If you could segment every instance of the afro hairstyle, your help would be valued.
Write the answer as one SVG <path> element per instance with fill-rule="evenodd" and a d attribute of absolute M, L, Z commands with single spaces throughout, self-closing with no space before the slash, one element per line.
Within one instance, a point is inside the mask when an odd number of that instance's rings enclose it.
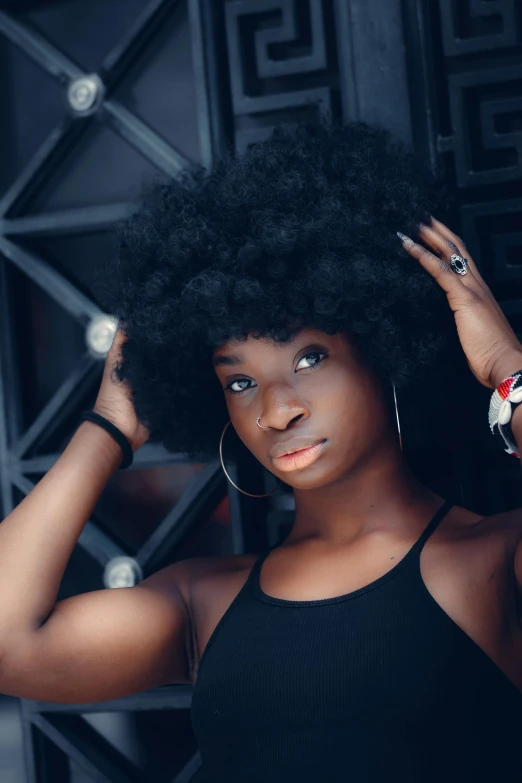
<path fill-rule="evenodd" d="M 455 377 L 456 365 L 464 356 L 458 344 L 453 314 L 439 285 L 403 248 L 396 231 L 417 238 L 420 222 L 429 223 L 431 214 L 450 225 L 455 195 L 450 186 L 382 125 L 335 121 L 323 114 L 318 121 L 277 125 L 267 140 L 254 144 L 240 157 L 227 148 L 209 169 L 191 163 L 176 181 L 156 181 L 145 186 L 138 208 L 119 230 L 119 257 L 106 263 L 97 278 L 95 293 L 101 305 L 118 319 L 126 337 L 117 376 L 129 383 L 137 416 L 149 429 L 151 442 L 161 443 L 171 452 L 184 453 L 189 461 L 216 459 L 220 435 L 228 419 L 224 394 L 211 363 L 213 349 L 231 339 L 245 339 L 249 334 L 285 343 L 302 327 L 313 327 L 330 334 L 346 332 L 356 344 L 363 362 L 387 385 L 396 384 L 404 440 L 414 447 L 442 430 L 434 406 L 443 396 L 443 378 Z"/>

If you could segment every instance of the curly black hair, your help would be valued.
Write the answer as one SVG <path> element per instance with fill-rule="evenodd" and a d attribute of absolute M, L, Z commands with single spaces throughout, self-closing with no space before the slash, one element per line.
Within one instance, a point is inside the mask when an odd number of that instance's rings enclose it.
<path fill-rule="evenodd" d="M 403 435 L 411 442 L 426 436 L 426 406 L 433 393 L 457 330 L 445 294 L 433 279 L 403 248 L 396 230 L 416 238 L 420 222 L 430 222 L 430 213 L 451 225 L 451 208 L 455 202 L 453 191 L 404 144 L 383 127 L 359 122 L 340 122 L 324 116 L 316 122 L 278 125 L 267 140 L 254 144 L 241 157 L 225 150 L 209 171 L 198 165 L 189 165 L 178 182 L 156 182 L 145 190 L 141 205 L 120 230 L 120 259 L 108 265 L 97 285 L 97 297 L 106 310 L 118 318 L 127 337 L 118 376 L 129 381 L 138 418 L 149 427 L 152 442 L 161 442 L 169 451 L 185 453 L 190 460 L 216 457 L 220 433 L 228 419 L 224 395 L 211 364 L 212 349 L 231 338 L 244 339 L 249 334 L 285 342 L 303 327 L 314 327 L 330 334 L 345 331 L 352 336 L 363 360 L 386 383 L 395 382 L 404 422 L 414 417 L 418 397 L 424 418 Z"/>

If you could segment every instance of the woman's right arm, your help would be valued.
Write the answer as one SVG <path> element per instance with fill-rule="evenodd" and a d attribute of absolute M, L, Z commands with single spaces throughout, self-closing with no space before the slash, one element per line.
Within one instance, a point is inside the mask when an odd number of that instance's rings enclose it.
<path fill-rule="evenodd" d="M 55 464 L 27 496 L 0 524 L 0 692 L 18 697 L 53 702 L 83 703 L 109 700 L 145 690 L 161 684 L 190 682 L 187 651 L 187 643 L 190 618 L 181 587 L 188 561 L 176 563 L 158 572 L 134 587 L 102 590 L 79 595 L 57 602 L 57 596 L 66 566 L 81 533 L 108 481 L 122 462 L 122 449 L 103 428 L 84 420 Z M 109 380 L 111 362 L 119 349 L 114 343 L 108 358 L 96 410 L 106 415 L 110 403 L 112 421 L 128 436 L 135 450 L 147 439 L 135 423 L 127 396 L 116 399 L 125 392 Z"/>

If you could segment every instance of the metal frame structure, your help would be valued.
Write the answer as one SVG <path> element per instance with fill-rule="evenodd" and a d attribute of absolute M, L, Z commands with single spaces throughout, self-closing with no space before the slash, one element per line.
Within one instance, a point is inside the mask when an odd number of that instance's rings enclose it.
<path fill-rule="evenodd" d="M 0 478 L 4 517 L 14 508 L 14 487 L 27 495 L 35 485 L 28 476 L 47 472 L 60 455 L 55 453 L 26 459 L 25 454 L 42 437 L 64 424 L 81 390 L 100 374 L 100 362 L 111 344 L 100 345 L 100 335 L 92 334 L 93 324 L 105 325 L 103 312 L 44 259 L 18 245 L 18 240 L 31 236 L 55 236 L 110 228 L 130 214 L 133 204 L 96 206 L 25 217 L 24 209 L 55 166 L 81 138 L 92 122 L 104 123 L 153 163 L 164 175 L 175 179 L 189 161 L 141 120 L 111 96 L 132 61 L 178 5 L 178 0 L 151 0 L 116 47 L 109 52 L 97 74 L 87 74 L 41 35 L 6 13 L 0 13 L 0 34 L 8 38 L 66 90 L 69 111 L 0 199 L 0 324 L 2 371 L 0 375 Z M 94 712 L 187 709 L 190 705 L 190 687 L 172 686 L 103 705 L 57 705 L 21 700 L 29 781 L 68 780 L 68 757 L 87 773 L 98 781 L 134 781 L 141 778 L 131 763 L 81 718 L 81 713 Z M 12 304 L 7 296 L 6 263 L 14 264 L 86 329 L 86 353 L 26 431 L 22 430 L 20 409 L 17 405 L 19 382 L 12 330 Z M 206 507 L 215 506 L 226 490 L 218 459 L 205 467 L 191 482 L 181 498 L 133 558 L 140 573 L 151 573 L 164 565 L 166 557 Z M 202 164 L 209 167 L 215 150 L 222 145 L 221 115 L 216 109 L 215 69 L 209 59 L 212 55 L 211 32 L 214 26 L 212 4 L 193 0 L 189 4 L 191 33 Z M 114 559 L 128 556 L 121 546 L 90 519 L 77 543 L 105 569 Z M 184 463 L 184 455 L 171 454 L 147 443 L 136 455 L 131 470 Z M 194 755 L 175 776 L 176 783 L 196 783 L 200 778 L 199 754 Z M 231 515 L 234 550 L 243 551 L 239 500 L 233 499 Z"/>

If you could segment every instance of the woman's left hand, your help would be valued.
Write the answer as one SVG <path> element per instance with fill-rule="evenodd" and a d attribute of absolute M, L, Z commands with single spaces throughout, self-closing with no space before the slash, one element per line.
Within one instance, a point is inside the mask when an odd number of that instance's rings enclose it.
<path fill-rule="evenodd" d="M 431 226 L 422 225 L 418 235 L 424 243 L 435 251 L 436 255 L 407 237 L 403 239 L 403 247 L 412 256 L 434 277 L 446 293 L 450 307 L 454 313 L 459 338 L 472 373 L 483 386 L 494 389 L 513 372 L 522 369 L 522 346 L 503 312 L 480 274 L 463 241 L 433 217 Z M 467 273 L 463 275 L 454 272 L 450 265 L 451 254 L 457 254 L 468 260 Z"/>

